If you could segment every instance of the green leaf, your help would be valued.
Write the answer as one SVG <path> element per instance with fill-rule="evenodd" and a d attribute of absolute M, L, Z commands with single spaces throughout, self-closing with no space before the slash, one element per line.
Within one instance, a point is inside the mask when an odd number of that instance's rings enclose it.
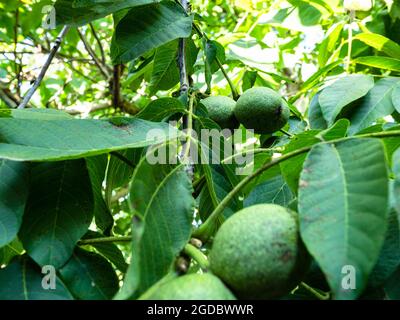
<path fill-rule="evenodd" d="M 139 119 L 129 118 L 113 118 L 106 120 L 83 119 L 65 120 L 22 119 L 8 118 L 0 118 L 0 158 L 21 161 L 38 161 L 76 159 L 128 148 L 137 148 L 159 143 L 169 139 L 175 139 L 178 135 L 178 131 L 164 123 L 155 123 Z"/>
<path fill-rule="evenodd" d="M 322 41 L 319 48 L 318 61 L 320 66 L 325 66 L 330 57 L 336 48 L 336 45 L 342 32 L 345 23 L 342 21 L 331 26 L 329 30 L 328 30 L 326 34 L 326 38 Z"/>
<path fill-rule="evenodd" d="M 133 241 L 134 246 L 132 254 L 132 261 L 136 261 L 128 270 L 125 281 L 130 284 L 124 293 L 118 297 L 127 297 L 133 294 L 138 295 L 142 293 L 168 273 L 173 264 L 176 257 L 183 248 L 190 238 L 194 211 L 194 200 L 192 196 L 192 187 L 183 165 L 157 164 L 150 164 L 145 157 L 138 165 L 132 178 L 130 188 L 130 195 L 129 199 L 132 210 L 142 217 L 143 223 L 142 235 L 138 241 Z"/>
<path fill-rule="evenodd" d="M 179 72 L 178 70 L 177 59 L 178 41 L 174 40 L 157 48 L 154 59 L 154 64 L 151 78 L 149 86 L 149 91 L 150 95 L 154 95 L 158 90 L 167 90 L 171 88 L 176 85 L 179 81 Z"/>
<path fill-rule="evenodd" d="M 29 165 L 25 163 L 14 162 L 0 159 L 0 248 L 14 240 L 20 228 L 28 195 L 29 183 Z"/>
<path fill-rule="evenodd" d="M 322 16 L 321 12 L 315 7 L 314 6 L 309 4 L 305 1 L 298 1 L 302 4 L 298 7 L 300 22 L 301 21 L 302 25 L 307 26 L 313 26 L 319 23 L 320 20 Z"/>
<path fill-rule="evenodd" d="M 14 239 L 13 241 L 4 246 L 5 247 L 0 248 L 0 265 L 7 265 L 14 257 L 22 254 L 24 250 L 22 245 L 20 241 L 18 239 Z"/>
<path fill-rule="evenodd" d="M 106 171 L 108 162 L 108 157 L 109 156 L 105 155 L 98 156 L 86 158 L 86 163 L 88 170 L 92 187 L 93 194 L 94 198 L 94 211 L 95 221 L 98 228 L 108 234 L 113 225 L 114 221 L 110 211 L 106 203 L 102 194 L 102 185 L 105 178 Z"/>
<path fill-rule="evenodd" d="M 299 177 L 302 169 L 303 163 L 306 157 L 305 153 L 291 158 L 281 163 L 280 166 L 283 176 L 288 185 L 294 194 L 297 194 Z M 291 152 L 304 147 L 311 146 L 321 141 L 315 136 L 321 131 L 315 130 L 309 130 L 294 136 L 291 140 L 289 144 L 285 147 L 284 154 Z"/>
<path fill-rule="evenodd" d="M 359 131 L 371 125 L 377 120 L 393 113 L 394 109 L 392 101 L 392 96 L 393 88 L 397 86 L 400 82 L 400 78 L 388 77 L 390 78 L 384 78 L 378 81 L 365 97 L 360 106 L 356 109 L 351 117 L 351 121 L 350 134 L 354 134 Z"/>
<path fill-rule="evenodd" d="M 14 259 L 13 262 L 4 269 L 0 269 L 0 300 L 72 300 L 73 297 L 61 281 L 57 277 L 55 282 L 56 288 L 54 289 L 44 289 L 42 285 L 45 275 L 49 276 L 49 273 L 42 274 L 40 268 L 32 261 L 28 257 L 24 256 L 17 259 Z"/>
<path fill-rule="evenodd" d="M 389 300 L 400 300 L 400 266 L 392 275 L 388 280 L 386 283 L 385 287 L 385 291 L 386 295 Z"/>
<path fill-rule="evenodd" d="M 347 135 L 348 129 L 350 125 L 350 121 L 347 119 L 339 119 L 334 125 L 329 128 L 322 131 L 315 137 L 317 137 L 324 141 L 327 141 L 336 139 L 344 137 Z"/>
<path fill-rule="evenodd" d="M 360 64 L 365 65 L 376 68 L 393 71 L 400 72 L 400 60 L 392 58 L 379 56 L 366 56 L 364 57 L 360 57 L 354 60 L 354 62 Z"/>
<path fill-rule="evenodd" d="M 313 130 L 305 131 L 292 137 L 289 143 L 285 147 L 284 154 L 294 151 L 301 148 L 311 146 L 322 141 L 327 141 L 345 137 L 349 126 L 349 121 L 346 119 L 340 119 L 331 127 L 322 131 L 318 130 Z M 285 161 L 280 164 L 282 175 L 293 193 L 297 194 L 300 174 L 301 173 L 306 154 L 301 154 Z"/>
<path fill-rule="evenodd" d="M 84 159 L 71 161 L 48 163 L 40 163 L 33 166 L 31 172 L 31 184 L 23 221 L 19 234 L 21 240 L 28 255 L 40 265 L 52 265 L 56 268 L 61 267 L 70 257 L 77 242 L 86 232 L 91 222 L 93 215 L 93 197 L 89 176 Z"/>
<path fill-rule="evenodd" d="M 161 1 L 159 0 L 122 0 L 110 1 L 98 0 L 86 1 L 59 0 L 55 3 L 56 17 L 57 25 L 64 24 L 75 26 L 83 25 L 90 22 L 126 8 L 151 4 Z"/>
<path fill-rule="evenodd" d="M 396 110 L 396 111 L 400 113 L 400 83 L 394 87 L 392 94 L 392 102 Z"/>
<path fill-rule="evenodd" d="M 336 81 L 331 85 L 323 90 L 319 97 L 319 103 L 321 107 L 322 113 L 325 119 L 328 123 L 328 125 L 332 125 L 344 107 L 366 95 L 370 89 L 374 86 L 374 81 L 373 77 L 368 75 L 355 74 L 347 76 Z"/>
<path fill-rule="evenodd" d="M 145 224 L 143 220 L 136 214 L 132 219 L 132 223 L 131 227 L 132 233 L 131 232 L 132 238 L 131 248 L 132 254 L 132 259 L 124 278 L 123 284 L 119 291 L 114 298 L 116 300 L 125 300 L 131 298 L 136 292 L 136 297 L 140 296 L 140 294 L 137 294 L 137 290 L 140 285 L 142 268 L 140 259 L 141 253 L 142 240 L 144 232 Z"/>
<path fill-rule="evenodd" d="M 371 139 L 358 139 L 345 141 L 334 145 L 326 144 L 319 144 L 310 151 L 304 164 L 300 182 L 299 193 L 300 232 L 308 250 L 320 265 L 324 273 L 336 299 L 355 299 L 362 293 L 367 283 L 368 277 L 376 263 L 384 241 L 387 224 L 389 195 L 388 188 L 388 175 L 383 145 L 379 140 Z M 346 290 L 342 285 L 342 281 L 346 282 L 347 271 L 343 271 L 345 266 L 351 266 L 356 272 L 352 274 L 355 278 L 356 288 Z"/>
<path fill-rule="evenodd" d="M 315 87 L 315 86 L 320 85 L 320 80 L 322 76 L 326 75 L 342 63 L 342 60 L 339 60 L 332 63 L 321 68 L 303 83 L 302 88 L 301 90 L 304 92 Z"/>
<path fill-rule="evenodd" d="M 207 218 L 215 208 L 232 189 L 232 185 L 229 180 L 222 165 L 213 164 L 211 165 L 205 165 L 202 167 L 206 178 L 206 184 L 203 188 L 200 194 L 199 199 L 199 215 L 204 222 Z M 241 207 L 236 196 L 230 203 L 223 212 L 223 216 L 226 220 L 228 218 L 241 208 Z"/>
<path fill-rule="evenodd" d="M 246 70 L 243 76 L 242 85 L 242 90 L 243 92 L 253 87 L 256 81 L 258 73 L 257 72 L 257 71 Z"/>
<path fill-rule="evenodd" d="M 158 47 L 175 39 L 182 38 L 187 38 L 191 35 L 193 17 L 187 15 L 181 6 L 171 1 L 163 1 L 163 2 L 155 4 L 133 8 L 121 19 L 115 29 L 113 45 L 111 47 L 111 56 L 114 64 L 125 63 L 131 61 L 150 50 Z"/>
<path fill-rule="evenodd" d="M 326 121 L 323 116 L 320 104 L 319 103 L 319 97 L 320 93 L 317 93 L 313 98 L 308 109 L 308 117 L 311 129 L 326 129 L 327 125 Z"/>
<path fill-rule="evenodd" d="M 182 102 L 178 99 L 170 97 L 163 97 L 165 98 L 160 98 L 156 100 L 151 101 L 136 117 L 146 120 L 155 121 L 159 122 L 164 120 L 169 117 L 177 113 L 183 113 L 186 109 Z"/>
<path fill-rule="evenodd" d="M 106 178 L 105 197 L 108 208 L 111 209 L 112 207 L 112 201 L 113 191 L 119 188 L 126 188 L 132 176 L 134 168 L 121 160 L 115 156 L 111 156 L 108 166 Z M 144 149 L 130 149 L 119 152 L 121 156 L 122 156 L 129 160 L 132 164 L 136 165 L 140 160 L 143 150 Z"/>
<path fill-rule="evenodd" d="M 395 176 L 394 184 L 393 185 L 393 190 L 394 202 L 395 208 L 400 218 L 400 149 L 397 149 L 393 154 L 393 161 L 392 159 L 393 167 L 393 173 Z"/>
<path fill-rule="evenodd" d="M 211 93 L 211 86 L 212 76 L 215 72 L 219 70 L 219 66 L 215 59 L 218 59 L 223 64 L 225 60 L 225 49 L 221 44 L 216 41 L 212 41 L 203 39 L 203 44 L 205 71 L 205 78 L 207 85 L 207 93 Z"/>
<path fill-rule="evenodd" d="M 381 51 L 390 56 L 394 58 L 400 59 L 400 45 L 399 45 L 395 42 L 379 34 L 371 33 L 362 33 L 357 35 L 353 38 L 356 40 L 359 40 L 372 47 L 379 51 Z"/>
<path fill-rule="evenodd" d="M 388 229 L 386 233 L 385 241 L 383 246 L 378 260 L 369 278 L 368 283 L 368 287 L 375 288 L 381 287 L 386 281 L 394 272 L 400 264 L 400 231 L 398 218 L 396 212 L 392 211 L 390 214 L 388 221 Z"/>
<path fill-rule="evenodd" d="M 116 274 L 109 262 L 99 255 L 95 253 L 86 251 L 80 248 L 76 248 L 70 260 L 59 270 L 61 278 L 75 298 L 85 300 L 106 300 L 111 299 L 118 290 L 118 279 Z"/>
<path fill-rule="evenodd" d="M 117 245 L 111 242 L 102 242 L 104 243 L 98 242 L 100 243 L 93 243 L 89 245 L 94 248 L 104 257 L 110 261 L 117 269 L 123 273 L 125 273 L 128 267 L 128 266 L 123 256 L 121 250 L 117 246 Z M 104 236 L 100 233 L 89 230 L 82 239 L 90 239 L 102 237 Z"/>
<path fill-rule="evenodd" d="M 149 86 L 149 91 L 150 95 L 154 95 L 159 90 L 169 90 L 179 83 L 180 77 L 177 61 L 178 40 L 174 40 L 158 48 L 155 53 L 153 70 Z M 185 41 L 186 62 L 187 70 L 189 76 L 193 71 L 193 66 L 196 61 L 199 49 L 195 45 L 193 41 L 189 39 L 189 41 Z"/>
<path fill-rule="evenodd" d="M 34 120 L 32 119 L 47 120 L 73 120 L 74 117 L 67 113 L 63 111 L 52 109 L 48 109 L 30 108 L 28 109 L 0 109 L 0 118 L 5 117 L 19 119 L 29 119 Z"/>
<path fill-rule="evenodd" d="M 251 206 L 256 204 L 269 203 L 277 204 L 283 206 L 287 207 L 294 197 L 290 189 L 281 174 L 274 177 L 262 183 L 257 185 L 250 193 L 247 197 L 244 202 L 245 207 Z"/>

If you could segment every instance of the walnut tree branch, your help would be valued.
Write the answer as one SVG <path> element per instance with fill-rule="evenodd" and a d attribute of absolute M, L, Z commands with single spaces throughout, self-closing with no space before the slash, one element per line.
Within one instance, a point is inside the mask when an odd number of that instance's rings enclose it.
<path fill-rule="evenodd" d="M 67 33 L 69 29 L 69 26 L 64 26 L 62 30 L 58 36 L 54 44 L 44 65 L 41 70 L 41 71 L 39 75 L 32 86 L 24 97 L 22 101 L 18 107 L 18 109 L 24 109 L 27 105 L 35 92 L 40 85 L 49 67 L 57 52 L 61 45 L 62 40 Z"/>
<path fill-rule="evenodd" d="M 180 94 L 183 95 L 188 91 L 189 87 L 187 71 L 186 60 L 186 42 L 184 38 L 179 39 L 178 59 L 178 63 L 180 72 Z M 186 0 L 181 0 L 182 7 L 187 11 L 188 7 L 188 1 Z"/>
<path fill-rule="evenodd" d="M 86 50 L 89 54 L 100 71 L 106 79 L 109 79 L 110 76 L 108 71 L 106 67 L 99 59 L 96 54 L 93 50 L 85 37 L 81 31 L 77 28 L 76 29 L 80 38 L 84 45 Z"/>
<path fill-rule="evenodd" d="M 112 90 L 112 95 L 113 105 L 116 109 L 117 108 L 121 107 L 121 95 L 120 91 L 121 83 L 120 85 L 121 69 L 121 65 L 114 65 L 113 75 Z"/>
<path fill-rule="evenodd" d="M 91 29 L 93 35 L 98 44 L 98 45 L 100 52 L 101 57 L 101 61 L 105 66 L 106 62 L 106 59 L 104 50 L 100 39 L 92 23 L 89 24 L 89 25 Z"/>

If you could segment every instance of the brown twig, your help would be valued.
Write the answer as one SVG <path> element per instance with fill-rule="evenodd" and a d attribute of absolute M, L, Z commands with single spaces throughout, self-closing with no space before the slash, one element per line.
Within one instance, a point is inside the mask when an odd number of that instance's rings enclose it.
<path fill-rule="evenodd" d="M 89 25 L 91 29 L 93 35 L 98 44 L 99 49 L 101 57 L 101 62 L 104 64 L 102 65 L 106 65 L 106 59 L 104 50 L 100 39 L 97 34 L 96 30 L 95 30 L 93 25 L 91 22 Z"/>
<path fill-rule="evenodd" d="M 48 69 L 58 50 L 61 45 L 62 40 L 67 33 L 70 27 L 66 26 L 65 25 L 56 40 L 51 51 L 50 52 L 46 62 L 45 63 L 39 75 L 32 86 L 27 93 L 24 98 L 20 105 L 19 104 L 18 109 L 22 109 L 26 107 L 35 92 L 40 85 Z"/>
<path fill-rule="evenodd" d="M 0 87 L 0 99 L 10 108 L 16 108 L 17 106 L 17 104 L 15 100 L 10 97 L 6 90 L 7 89 L 1 89 Z"/>
<path fill-rule="evenodd" d="M 106 67 L 99 59 L 96 54 L 93 50 L 85 37 L 81 31 L 78 28 L 76 29 L 79 35 L 79 36 L 85 47 L 85 48 L 89 54 L 100 71 L 106 79 L 109 79 L 110 76 L 108 71 Z"/>
<path fill-rule="evenodd" d="M 112 93 L 112 99 L 114 107 L 119 108 L 121 107 L 121 98 L 120 87 L 121 87 L 120 83 L 121 69 L 121 65 L 115 65 L 114 67 L 113 74 Z"/>

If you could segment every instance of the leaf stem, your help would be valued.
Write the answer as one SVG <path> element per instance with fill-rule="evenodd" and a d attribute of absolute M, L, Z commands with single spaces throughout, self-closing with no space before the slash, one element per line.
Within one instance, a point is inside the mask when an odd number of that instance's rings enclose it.
<path fill-rule="evenodd" d="M 180 95 L 184 95 L 189 89 L 186 61 L 186 42 L 184 38 L 180 38 L 179 41 L 178 58 L 178 62 L 180 74 Z M 182 7 L 185 11 L 187 14 L 188 6 L 188 1 L 186 0 L 181 0 L 180 3 Z"/>
<path fill-rule="evenodd" d="M 132 237 L 130 236 L 112 236 L 110 237 L 103 237 L 88 239 L 83 239 L 78 242 L 78 245 L 87 245 L 99 243 L 119 242 L 128 242 L 132 240 Z"/>
<path fill-rule="evenodd" d="M 239 98 L 239 95 L 235 86 L 225 70 L 221 62 L 218 58 L 219 57 L 215 57 L 215 60 L 218 66 L 223 74 L 229 85 L 232 93 L 233 99 L 236 100 Z M 193 23 L 193 27 L 198 35 L 202 38 L 203 38 L 207 41 L 209 41 L 209 39 L 207 36 L 200 28 L 196 23 Z"/>
<path fill-rule="evenodd" d="M 290 152 L 263 164 L 262 166 L 239 182 L 227 195 L 214 210 L 203 224 L 199 228 L 194 231 L 193 236 L 205 242 L 211 237 L 219 217 L 230 202 L 248 183 L 257 177 L 262 173 L 267 170 L 284 161 L 309 151 L 313 148 L 314 145 L 298 149 L 292 152 Z M 333 144 L 352 139 L 363 138 L 380 138 L 400 136 L 400 130 L 395 130 L 389 131 L 371 133 L 337 139 L 318 143 L 319 144 Z"/>
<path fill-rule="evenodd" d="M 195 96 L 193 92 L 191 95 L 190 93 L 189 103 L 189 107 L 187 123 L 187 135 L 188 137 L 184 147 L 185 147 L 185 150 L 182 159 L 184 160 L 188 158 L 190 154 L 191 143 L 191 139 L 190 138 L 192 134 L 193 128 L 193 112 L 194 98 Z"/>
<path fill-rule="evenodd" d="M 301 282 L 300 285 L 302 287 L 308 291 L 312 294 L 317 298 L 320 300 L 328 300 L 330 296 L 329 293 L 322 294 L 320 293 L 316 290 L 310 286 L 303 282 Z"/>
<path fill-rule="evenodd" d="M 209 266 L 209 262 L 205 255 L 198 249 L 194 246 L 193 245 L 188 243 L 189 244 L 186 244 L 182 252 L 197 262 L 201 269 L 205 270 L 204 271 L 208 270 Z"/>
<path fill-rule="evenodd" d="M 235 86 L 225 70 L 222 64 L 218 58 L 219 57 L 215 57 L 215 60 L 224 76 L 228 83 L 230 87 L 232 94 L 233 98 L 236 102 L 237 99 L 238 101 L 239 95 Z"/>
<path fill-rule="evenodd" d="M 290 133 L 282 129 L 278 130 L 285 135 L 289 137 L 293 137 L 293 134 Z"/>
<path fill-rule="evenodd" d="M 114 151 L 109 153 L 113 156 L 114 156 L 129 166 L 129 167 L 134 168 L 135 168 L 135 164 L 131 161 L 119 153 L 119 152 Z"/>
<path fill-rule="evenodd" d="M 230 163 L 229 161 L 234 159 L 240 156 L 243 156 L 243 154 L 256 154 L 270 152 L 274 150 L 274 148 L 255 148 L 246 151 L 242 151 L 225 158 L 221 160 L 221 163 Z"/>

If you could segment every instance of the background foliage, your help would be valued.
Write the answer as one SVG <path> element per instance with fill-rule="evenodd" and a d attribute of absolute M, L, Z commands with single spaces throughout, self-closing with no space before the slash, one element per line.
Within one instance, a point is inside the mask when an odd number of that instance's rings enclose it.
<path fill-rule="evenodd" d="M 175 260 L 191 237 L 192 229 L 220 209 L 223 213 L 213 227 L 243 207 L 259 203 L 276 203 L 299 211 L 302 238 L 315 261 L 305 282 L 319 292 L 338 299 L 399 298 L 400 248 L 398 217 L 400 213 L 400 126 L 400 0 L 376 0 L 370 12 L 356 12 L 354 16 L 345 10 L 341 0 L 239 0 L 191 1 L 191 15 L 175 1 L 127 1 L 8 0 L 0 3 L 0 266 L 0 299 L 86 299 L 137 298 L 172 269 Z M 256 147 L 254 165 L 256 173 L 243 188 L 236 187 L 247 178 L 234 175 L 235 165 L 196 165 L 192 183 L 182 165 L 152 166 L 142 160 L 147 147 L 180 136 L 180 123 L 172 130 L 165 120 L 178 119 L 187 111 L 187 96 L 180 96 L 180 75 L 177 62 L 179 38 L 187 38 L 185 45 L 190 89 L 198 98 L 208 95 L 237 96 L 253 86 L 266 86 L 280 92 L 290 105 L 292 115 L 283 132 L 260 136 L 242 148 Z M 24 111 L 16 108 L 40 71 L 64 23 L 71 26 L 40 87 Z M 339 287 L 340 268 L 348 263 L 357 267 L 357 290 L 343 292 Z M 40 266 L 48 264 L 57 267 L 57 291 L 51 292 L 40 290 Z M 43 6 L 55 4 L 57 29 L 42 29 Z M 196 112 L 195 129 L 217 127 L 200 108 Z M 157 140 L 146 140 L 146 133 L 154 127 L 167 134 Z M 316 298 L 302 288 L 285 298 Z M 105 237 L 126 237 L 116 241 L 96 242 L 91 239 Z M 200 266 L 193 261 L 188 272 L 196 272 Z M 220 206 L 228 194 L 230 201 Z M 274 163 L 273 154 L 282 156 Z"/>

